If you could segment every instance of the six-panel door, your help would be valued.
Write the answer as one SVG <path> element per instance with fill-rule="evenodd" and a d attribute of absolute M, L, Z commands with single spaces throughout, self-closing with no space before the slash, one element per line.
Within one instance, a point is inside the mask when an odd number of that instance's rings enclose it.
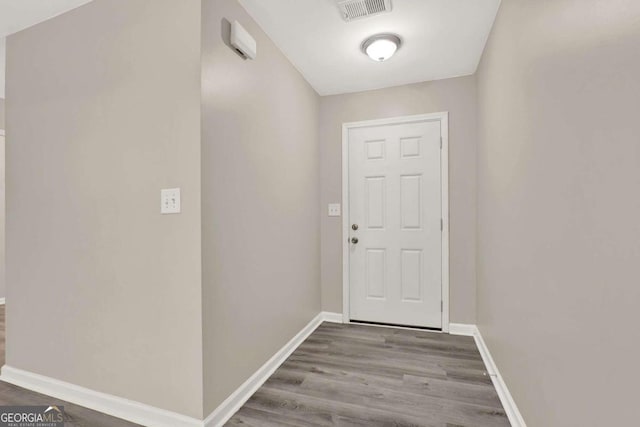
<path fill-rule="evenodd" d="M 366 127 L 349 129 L 349 201 L 350 239 L 356 238 L 358 243 L 350 243 L 349 272 L 350 288 L 350 319 L 354 320 L 437 328 L 442 328 L 441 302 L 442 298 L 441 161 L 441 122 L 437 120 L 418 123 Z"/>

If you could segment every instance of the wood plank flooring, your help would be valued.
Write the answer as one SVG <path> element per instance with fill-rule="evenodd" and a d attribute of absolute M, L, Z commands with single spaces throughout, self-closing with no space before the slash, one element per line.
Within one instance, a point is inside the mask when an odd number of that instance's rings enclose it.
<path fill-rule="evenodd" d="M 122 420 L 79 406 L 21 388 L 4 382 L 0 381 L 0 405 L 57 405 L 64 406 L 66 419 L 65 426 L 84 427 L 130 427 L 137 425 L 123 420 Z M 5 359 L 5 305 L 0 305 L 0 366 L 4 365 Z"/>
<path fill-rule="evenodd" d="M 472 338 L 415 330 L 384 328 L 370 326 L 323 323 L 287 360 L 273 375 L 228 422 L 227 426 L 385 426 L 496 427 L 510 425 Z"/>

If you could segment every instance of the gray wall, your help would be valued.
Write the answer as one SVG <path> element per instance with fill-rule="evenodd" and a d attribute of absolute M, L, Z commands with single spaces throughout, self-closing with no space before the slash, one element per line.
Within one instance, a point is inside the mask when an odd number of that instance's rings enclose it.
<path fill-rule="evenodd" d="M 5 129 L 5 100 L 1 98 L 0 99 L 0 129 Z"/>
<path fill-rule="evenodd" d="M 7 151 L 7 266 L 7 365 L 199 418 L 202 414 L 202 345 L 200 241 L 200 1 L 150 0 L 98 0 L 9 37 L 7 53 L 7 121 L 12 141 Z M 160 188 L 182 187 L 182 215 L 161 216 L 159 212 Z"/>
<path fill-rule="evenodd" d="M 5 256 L 5 219 L 6 215 L 5 206 L 5 136 L 0 135 L 0 298 L 5 298 L 6 294 L 6 280 L 5 273 L 6 269 Z"/>
<path fill-rule="evenodd" d="M 252 374 L 320 311 L 319 260 L 319 192 L 318 131 L 319 97 L 235 0 L 204 0 L 203 4 L 202 213 L 205 414 L 211 411 Z M 254 61 L 245 61 L 225 44 L 221 35 L 228 36 L 228 29 L 223 20 L 238 20 L 258 41 L 258 58 Z"/>
<path fill-rule="evenodd" d="M 320 132 L 320 153 L 321 175 L 320 183 L 322 253 L 322 306 L 325 311 L 342 312 L 342 239 L 341 218 L 326 216 L 327 203 L 342 203 L 341 168 L 342 123 L 348 122 L 444 111 L 449 111 L 450 127 L 450 272 L 451 322 L 475 323 L 475 249 L 476 189 L 475 185 L 476 165 L 476 87 L 474 77 L 463 77 L 351 94 L 321 97 Z"/>
<path fill-rule="evenodd" d="M 0 298 L 4 298 L 6 294 L 5 285 L 5 234 L 5 143 L 4 138 L 0 136 Z M 5 113 L 5 103 L 4 99 L 0 98 L 0 129 L 5 130 L 5 124 L 4 117 Z"/>
<path fill-rule="evenodd" d="M 580 0 L 542 1 L 504 0 L 478 73 L 479 119 L 478 177 L 478 324 L 506 381 L 529 426 L 601 426 L 637 424 L 637 388 L 638 380 L 640 302 L 640 139 L 640 55 L 640 2 L 627 0 Z"/>

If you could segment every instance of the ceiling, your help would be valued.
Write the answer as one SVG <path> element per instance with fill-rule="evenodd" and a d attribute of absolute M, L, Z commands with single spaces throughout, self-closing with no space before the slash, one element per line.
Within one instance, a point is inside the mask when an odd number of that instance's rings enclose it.
<path fill-rule="evenodd" d="M 5 98 L 4 88 L 5 84 L 5 37 L 11 34 L 41 22 L 91 1 L 92 0 L 0 0 L 0 98 Z"/>
<path fill-rule="evenodd" d="M 367 90 L 467 75 L 475 73 L 501 0 L 392 0 L 393 8 L 392 12 L 346 23 L 341 17 L 336 5 L 336 0 L 238 0 L 320 95 L 327 95 Z M 383 63 L 374 62 L 360 52 L 360 44 L 369 36 L 382 32 L 397 33 L 403 40 L 403 45 L 394 57 Z"/>
<path fill-rule="evenodd" d="M 88 3 L 92 0 L 0 0 L 0 37 L 3 37 L 31 26 L 84 4 Z"/>

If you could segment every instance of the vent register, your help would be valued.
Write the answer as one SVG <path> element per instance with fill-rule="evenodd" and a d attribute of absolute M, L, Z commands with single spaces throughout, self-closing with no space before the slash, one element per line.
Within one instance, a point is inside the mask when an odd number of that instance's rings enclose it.
<path fill-rule="evenodd" d="M 337 0 L 338 6 L 344 20 L 348 22 L 355 20 L 380 14 L 390 12 L 392 8 L 391 0 Z"/>

